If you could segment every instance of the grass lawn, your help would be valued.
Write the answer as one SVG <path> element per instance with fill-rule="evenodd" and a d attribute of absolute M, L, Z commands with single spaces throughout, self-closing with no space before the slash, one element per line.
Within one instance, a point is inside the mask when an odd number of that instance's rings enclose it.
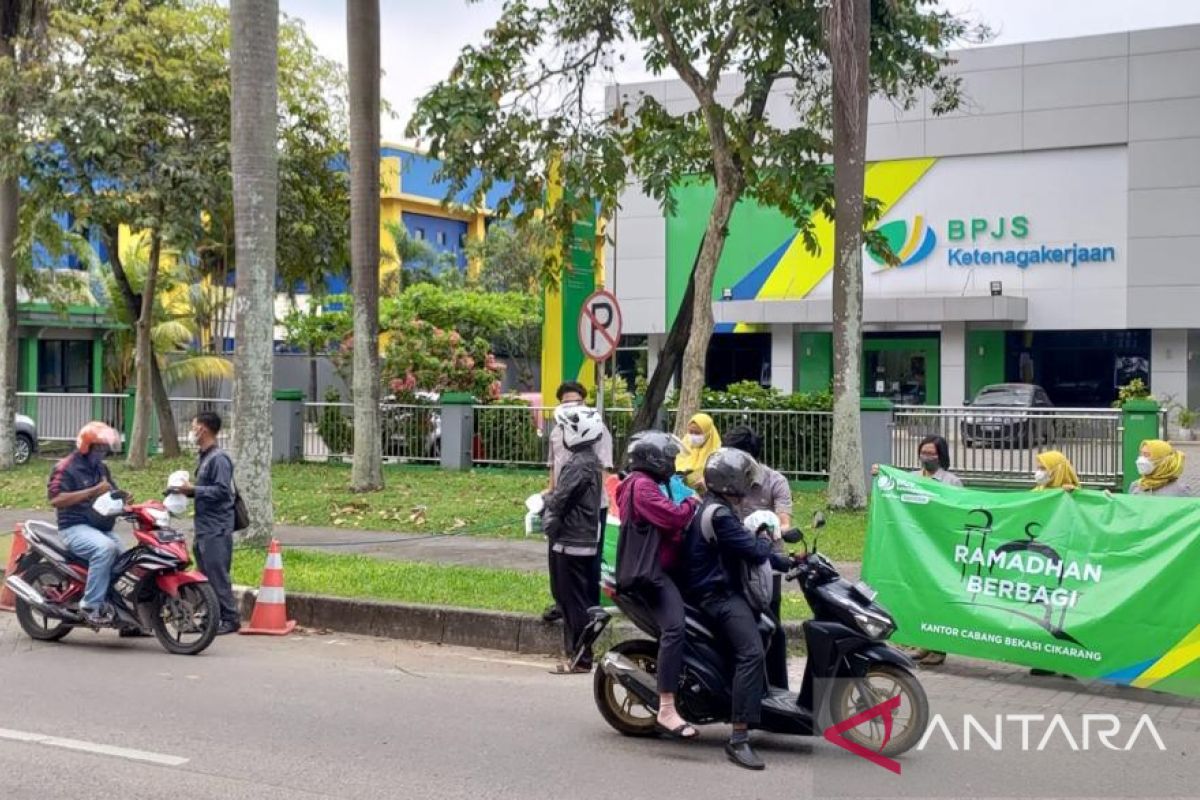
<path fill-rule="evenodd" d="M 278 524 L 398 532 L 437 532 L 465 530 L 477 535 L 522 538 L 525 497 L 546 487 L 545 472 L 521 470 L 481 469 L 469 472 L 446 472 L 431 466 L 385 466 L 385 490 L 361 495 L 349 492 L 349 465 L 305 464 L 277 464 L 273 469 L 276 520 Z M 45 485 L 52 464 L 40 458 L 21 468 L 0 474 L 0 508 L 46 508 Z M 826 512 L 827 524 L 819 539 L 819 549 L 835 560 L 861 561 L 865 535 L 866 515 L 860 512 Z M 116 482 L 139 498 L 161 495 L 167 474 L 177 469 L 195 469 L 194 459 L 154 459 L 147 470 L 131 471 L 118 459 L 111 463 Z M 824 508 L 824 495 L 820 491 L 796 488 L 794 521 L 808 532 L 813 513 Z M 423 515 L 413 513 L 423 506 Z"/>

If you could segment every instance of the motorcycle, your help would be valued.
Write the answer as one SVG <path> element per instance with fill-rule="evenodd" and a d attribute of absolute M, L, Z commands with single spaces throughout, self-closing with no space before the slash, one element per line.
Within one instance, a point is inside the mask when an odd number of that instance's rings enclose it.
<path fill-rule="evenodd" d="M 161 502 L 153 501 L 127 506 L 118 492 L 101 497 L 118 511 L 102 512 L 132 522 L 136 544 L 116 558 L 106 599 L 117 615 L 109 626 L 146 635 L 152 632 L 162 647 L 172 654 L 195 655 L 207 648 L 215 638 L 220 621 L 217 596 L 204 574 L 187 568 L 191 562 L 184 535 L 170 527 L 171 514 Z M 27 544 L 27 552 L 18 559 L 14 572 L 4 582 L 16 596 L 16 616 L 23 631 L 37 641 L 59 641 L 79 626 L 100 630 L 85 619 L 79 608 L 88 575 L 87 561 L 72 554 L 55 525 L 38 521 L 26 521 L 20 531 Z"/>
<path fill-rule="evenodd" d="M 885 642 L 897 629 L 893 617 L 875 600 L 876 592 L 863 582 L 853 584 L 841 577 L 829 560 L 818 552 L 814 535 L 813 550 L 793 555 L 793 565 L 784 580 L 798 581 L 814 616 L 803 624 L 808 656 L 799 693 L 770 686 L 764 698 L 759 729 L 780 734 L 814 736 L 898 696 L 899 706 L 860 725 L 839 733 L 843 738 L 885 756 L 897 756 L 916 745 L 928 725 L 929 709 L 925 691 L 914 674 L 915 663 Z M 646 737 L 657 735 L 656 719 L 659 697 L 655 674 L 658 630 L 652 615 L 637 595 L 618 593 L 610 575 L 606 577 L 602 590 L 636 627 L 652 638 L 621 641 L 603 656 L 594 677 L 594 700 L 601 715 L 612 728 L 627 736 Z M 677 709 L 686 721 L 696 725 L 729 722 L 732 704 L 732 663 L 725 648 L 702 611 L 687 603 L 684 667 L 676 697 Z M 591 646 L 612 619 L 603 608 L 591 608 L 581 644 Z M 758 622 L 765 649 L 777 626 L 769 615 L 761 614 Z M 790 543 L 805 543 L 802 533 L 793 529 L 782 537 Z M 816 528 L 824 527 L 824 518 L 818 514 Z"/>

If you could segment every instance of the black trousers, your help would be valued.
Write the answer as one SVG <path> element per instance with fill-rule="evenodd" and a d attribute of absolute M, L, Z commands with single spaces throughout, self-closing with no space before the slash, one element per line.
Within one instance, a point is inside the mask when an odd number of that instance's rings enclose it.
<path fill-rule="evenodd" d="M 684 602 L 674 582 L 665 576 L 658 590 L 648 589 L 641 590 L 640 595 L 651 611 L 660 633 L 657 666 L 657 685 L 660 693 L 674 693 L 678 691 L 683 663 L 685 643 L 685 609 Z"/>
<path fill-rule="evenodd" d="M 206 534 L 195 537 L 193 552 L 198 569 L 204 574 L 215 591 L 219 602 L 221 622 L 240 623 L 240 616 L 233 594 L 230 574 L 232 562 L 233 540 L 232 532 L 217 534 Z"/>
<path fill-rule="evenodd" d="M 783 628 L 781 618 L 782 576 L 776 572 L 774 576 L 770 613 L 777 627 L 775 632 L 768 644 L 765 656 L 767 678 L 770 686 L 783 689 L 788 689 L 787 648 L 786 638 Z"/>
<path fill-rule="evenodd" d="M 765 691 L 764 674 L 764 654 L 755 615 L 743 597 L 727 592 L 708 594 L 699 601 L 700 608 L 720 630 L 720 636 L 728 644 L 734 665 L 731 723 L 755 725 L 761 720 L 761 705 Z"/>
<path fill-rule="evenodd" d="M 600 603 L 605 538 L 607 509 L 601 509 L 597 547 L 597 551 L 594 561 L 588 592 L 594 606 Z"/>
<path fill-rule="evenodd" d="M 573 656 L 588 622 L 588 609 L 595 604 L 588 594 L 590 588 L 594 558 L 590 556 L 575 556 L 552 552 L 551 559 L 552 590 L 555 594 L 555 600 L 563 615 L 564 651 L 569 659 Z M 579 660 L 579 666 L 591 667 L 593 657 L 590 646 Z"/>

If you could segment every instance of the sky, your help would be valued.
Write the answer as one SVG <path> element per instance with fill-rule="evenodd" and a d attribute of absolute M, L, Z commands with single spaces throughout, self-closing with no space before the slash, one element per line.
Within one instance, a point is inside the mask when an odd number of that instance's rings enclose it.
<path fill-rule="evenodd" d="M 385 142 L 406 142 L 403 131 L 414 102 L 431 86 L 449 73 L 462 46 L 481 43 L 485 31 L 494 23 L 501 10 L 502 0 L 381 0 L 382 96 L 393 108 L 393 117 L 382 119 L 382 132 Z M 989 44 L 1007 44 L 1187 24 L 1200 24 L 1200 0 L 942 0 L 942 6 L 975 22 L 985 22 L 996 35 Z M 346 63 L 345 0 L 279 0 L 282 12 L 303 20 L 310 36 L 324 55 Z M 627 63 L 614 74 L 619 81 L 635 81 L 650 77 L 640 63 Z"/>

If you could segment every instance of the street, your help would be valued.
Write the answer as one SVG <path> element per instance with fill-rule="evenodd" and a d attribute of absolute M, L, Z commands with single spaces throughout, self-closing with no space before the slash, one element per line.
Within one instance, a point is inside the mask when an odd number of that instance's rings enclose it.
<path fill-rule="evenodd" d="M 1090 693 L 1063 679 L 1035 679 L 1014 668 L 950 661 L 944 671 L 921 673 L 935 714 L 941 714 L 962 749 L 962 714 L 1063 714 L 1077 734 L 1080 713 L 1118 713 L 1124 726 L 1115 743 L 1123 746 L 1139 715 L 1149 714 L 1168 751 L 1159 754 L 1151 736 L 1141 736 L 1131 752 L 1074 752 L 1056 735 L 1041 753 L 1020 751 L 1020 737 L 1006 726 L 1003 753 L 957 751 L 939 734 L 904 758 L 900 778 L 825 742 L 759 735 L 757 739 L 769 769 L 759 775 L 741 771 L 724 761 L 722 727 L 704 729 L 700 743 L 631 740 L 618 736 L 604 724 L 593 706 L 590 677 L 551 677 L 548 661 L 526 656 L 344 636 L 300 634 L 285 638 L 224 637 L 196 659 L 166 655 L 153 640 L 120 640 L 112 633 L 75 632 L 60 644 L 42 645 L 25 638 L 11 613 L 0 615 L 0 795 L 8 798 L 271 798 L 298 797 L 555 798 L 602 789 L 610 797 L 1008 796 L 1188 796 L 1194 794 L 1194 756 L 1200 744 L 1200 703 L 1131 690 Z M 1029 749 L 1034 751 L 1047 725 L 1035 726 Z"/>

